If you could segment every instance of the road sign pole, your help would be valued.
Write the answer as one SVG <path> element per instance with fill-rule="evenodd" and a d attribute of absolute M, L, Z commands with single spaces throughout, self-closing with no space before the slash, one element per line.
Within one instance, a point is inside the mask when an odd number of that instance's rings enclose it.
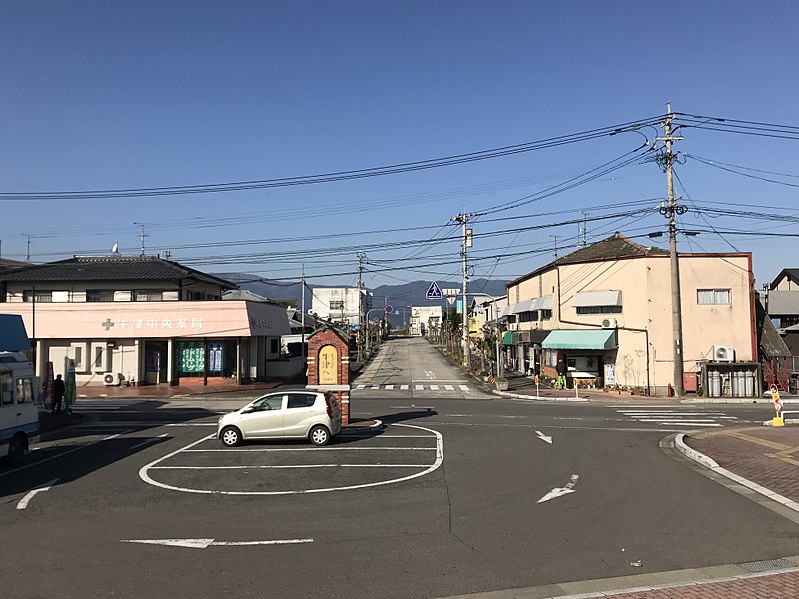
<path fill-rule="evenodd" d="M 772 426 L 784 426 L 784 420 L 782 414 L 782 409 L 783 407 L 778 388 L 777 388 L 776 384 L 771 384 L 770 389 L 776 412 L 776 416 L 772 420 Z"/>

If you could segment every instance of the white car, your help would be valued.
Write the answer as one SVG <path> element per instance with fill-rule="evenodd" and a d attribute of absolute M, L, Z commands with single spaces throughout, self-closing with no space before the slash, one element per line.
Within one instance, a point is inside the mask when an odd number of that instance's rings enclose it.
<path fill-rule="evenodd" d="M 308 391 L 303 389 L 279 391 L 262 396 L 238 410 L 224 415 L 219 420 L 217 428 L 217 436 L 226 447 L 234 447 L 245 441 L 259 439 L 301 439 L 306 438 L 315 445 L 320 446 L 326 445 L 341 429 L 341 411 L 335 396 L 330 391 L 322 392 Z"/>

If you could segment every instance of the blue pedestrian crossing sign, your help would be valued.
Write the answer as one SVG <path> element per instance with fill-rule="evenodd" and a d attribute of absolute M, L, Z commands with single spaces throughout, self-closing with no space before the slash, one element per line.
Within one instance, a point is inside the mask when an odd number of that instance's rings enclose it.
<path fill-rule="evenodd" d="M 439 300 L 443 298 L 442 292 L 436 282 L 432 282 L 426 294 L 426 298 L 430 300 Z"/>

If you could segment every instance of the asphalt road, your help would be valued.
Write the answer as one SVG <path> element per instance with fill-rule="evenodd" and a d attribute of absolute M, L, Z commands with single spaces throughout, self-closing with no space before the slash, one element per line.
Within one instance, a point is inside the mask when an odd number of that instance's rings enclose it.
<path fill-rule="evenodd" d="M 376 434 L 344 435 L 324 450 L 295 442 L 250 443 L 233 452 L 210 438 L 218 411 L 239 406 L 243 401 L 206 401 L 189 408 L 170 403 L 109 400 L 86 404 L 87 422 L 50 436 L 17 468 L 0 468 L 0 509 L 3 595 L 10 597 L 212 597 L 434 597 L 759 560 L 799 554 L 799 526 L 704 477 L 659 448 L 670 430 L 690 430 L 687 420 L 703 421 L 701 425 L 733 426 L 770 417 L 763 406 L 699 406 L 667 408 L 653 420 L 631 405 L 555 404 L 497 399 L 458 374 L 423 340 L 391 340 L 357 380 L 351 404 L 354 417 L 383 419 L 387 426 Z"/>

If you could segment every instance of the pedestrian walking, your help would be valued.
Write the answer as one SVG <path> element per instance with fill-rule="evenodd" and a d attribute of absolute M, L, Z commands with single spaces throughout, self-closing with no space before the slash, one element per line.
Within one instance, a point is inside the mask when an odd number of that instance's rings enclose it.
<path fill-rule="evenodd" d="M 62 379 L 62 375 L 59 373 L 54 381 L 53 390 L 54 397 L 53 401 L 52 414 L 60 415 L 65 393 L 65 384 Z"/>
<path fill-rule="evenodd" d="M 567 382 L 566 375 L 568 371 L 567 366 L 561 358 L 557 363 L 556 370 L 558 375 L 557 382 L 557 387 L 561 389 L 567 389 Z"/>

